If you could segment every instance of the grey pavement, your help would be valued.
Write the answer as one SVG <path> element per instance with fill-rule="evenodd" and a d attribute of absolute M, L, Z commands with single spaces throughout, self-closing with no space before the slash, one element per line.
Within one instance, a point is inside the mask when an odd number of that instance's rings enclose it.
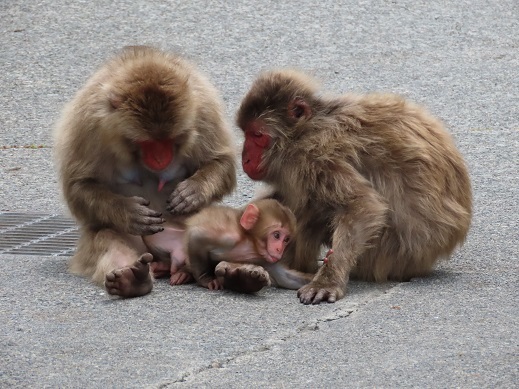
<path fill-rule="evenodd" d="M 179 51 L 198 63 L 222 92 L 230 123 L 243 95 L 258 72 L 274 67 L 293 66 L 309 71 L 322 80 L 324 89 L 339 92 L 394 91 L 426 105 L 447 124 L 469 165 L 474 191 L 474 219 L 467 243 L 429 277 L 406 283 L 379 284 L 351 282 L 347 296 L 335 304 L 303 306 L 293 292 L 271 288 L 252 296 L 208 291 L 193 285 L 173 287 L 160 279 L 149 296 L 130 300 L 110 299 L 103 290 L 67 272 L 67 257 L 0 254 L 0 387 L 169 388 L 307 388 L 404 387 L 435 388 L 513 388 L 519 381 L 519 260 L 519 3 L 515 0 L 428 1 L 424 0 L 312 1 L 126 1 L 2 0 L 0 8 L 0 212 L 65 214 L 51 157 L 51 130 L 63 105 L 104 59 L 126 44 L 148 44 Z M 255 186 L 241 173 L 237 192 L 225 202 L 239 206 L 252 197 Z M 236 130 L 236 145 L 242 141 Z"/>

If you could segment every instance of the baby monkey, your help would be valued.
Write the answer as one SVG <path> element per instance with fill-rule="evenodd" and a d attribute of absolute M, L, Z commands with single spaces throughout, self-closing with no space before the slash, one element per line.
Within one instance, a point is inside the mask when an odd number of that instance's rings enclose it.
<path fill-rule="evenodd" d="M 286 268 L 279 262 L 296 229 L 296 218 L 289 209 L 273 199 L 262 199 L 248 204 L 245 208 L 239 209 L 223 206 L 212 206 L 205 208 L 197 214 L 189 218 L 186 223 L 187 227 L 185 240 L 189 267 L 197 283 L 211 290 L 216 290 L 224 288 L 247 293 L 253 293 L 270 284 L 287 289 L 297 289 L 311 281 L 313 275 Z"/>

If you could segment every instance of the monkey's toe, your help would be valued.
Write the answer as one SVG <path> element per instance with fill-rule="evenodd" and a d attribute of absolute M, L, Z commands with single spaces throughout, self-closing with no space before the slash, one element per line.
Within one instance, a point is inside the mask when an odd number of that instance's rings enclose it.
<path fill-rule="evenodd" d="M 180 271 L 179 272 L 172 274 L 170 278 L 170 285 L 174 286 L 175 285 L 180 285 L 188 283 L 193 281 L 194 279 L 193 277 L 189 272 Z"/>
<path fill-rule="evenodd" d="M 209 282 L 207 287 L 208 287 L 209 290 L 222 290 L 223 288 L 223 286 L 218 279 L 215 279 L 210 282 Z"/>
<path fill-rule="evenodd" d="M 219 263 L 218 264 L 215 268 L 214 272 L 216 277 L 225 277 L 228 271 L 229 273 L 231 269 L 231 267 L 227 262 L 223 261 Z"/>

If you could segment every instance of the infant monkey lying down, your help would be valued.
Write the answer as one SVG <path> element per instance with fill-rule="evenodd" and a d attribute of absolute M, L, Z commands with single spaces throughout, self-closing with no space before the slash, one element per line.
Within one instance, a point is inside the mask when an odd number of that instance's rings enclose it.
<path fill-rule="evenodd" d="M 273 285 L 289 289 L 298 289 L 312 280 L 313 274 L 300 272 L 287 268 L 279 262 L 286 247 L 295 233 L 296 221 L 292 212 L 273 198 L 254 201 L 241 209 L 215 205 L 205 208 L 200 212 L 186 220 L 186 230 L 165 226 L 164 231 L 144 238 L 151 252 L 158 250 L 165 250 L 171 253 L 171 261 L 151 262 L 154 275 L 158 277 L 170 275 L 170 284 L 177 285 L 191 281 L 193 277 L 198 284 L 211 290 L 216 290 L 224 288 L 247 293 L 253 293 L 268 285 Z"/>

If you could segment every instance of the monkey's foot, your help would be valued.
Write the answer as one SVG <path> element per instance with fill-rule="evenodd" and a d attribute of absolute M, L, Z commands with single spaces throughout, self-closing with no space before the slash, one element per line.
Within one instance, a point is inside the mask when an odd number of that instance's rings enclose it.
<path fill-rule="evenodd" d="M 215 278 L 207 284 L 207 288 L 210 290 L 221 290 L 224 288 L 220 280 L 219 280 Z"/>
<path fill-rule="evenodd" d="M 183 271 L 177 271 L 176 273 L 172 274 L 171 273 L 170 281 L 170 285 L 179 285 L 189 283 L 194 281 L 194 279 L 191 273 Z"/>
<path fill-rule="evenodd" d="M 168 263 L 160 261 L 159 262 L 155 261 L 150 263 L 150 268 L 154 277 L 157 278 L 162 278 L 170 276 L 170 266 Z"/>
<path fill-rule="evenodd" d="M 150 268 L 149 263 L 152 261 L 153 257 L 150 253 L 145 253 L 132 265 L 124 268 L 116 269 L 106 275 L 105 280 L 105 287 L 108 293 L 112 295 L 117 295 L 125 298 L 142 296 L 148 294 L 152 289 L 153 285 L 152 278 L 150 274 Z"/>
<path fill-rule="evenodd" d="M 254 293 L 260 290 L 264 287 L 270 285 L 270 278 L 268 272 L 263 267 L 250 264 L 231 263 L 223 261 L 215 267 L 215 275 L 224 288 L 238 292 L 245 293 Z"/>
<path fill-rule="evenodd" d="M 210 290 L 222 290 L 223 288 L 222 282 L 213 275 L 212 274 L 204 273 L 199 277 L 197 281 L 199 285 Z"/>
<path fill-rule="evenodd" d="M 329 286 L 323 285 L 317 282 L 312 282 L 298 289 L 297 295 L 299 298 L 301 303 L 306 304 L 318 304 L 325 301 L 329 303 L 333 303 L 344 296 L 344 292 L 342 288 L 338 286 L 334 285 Z"/>

